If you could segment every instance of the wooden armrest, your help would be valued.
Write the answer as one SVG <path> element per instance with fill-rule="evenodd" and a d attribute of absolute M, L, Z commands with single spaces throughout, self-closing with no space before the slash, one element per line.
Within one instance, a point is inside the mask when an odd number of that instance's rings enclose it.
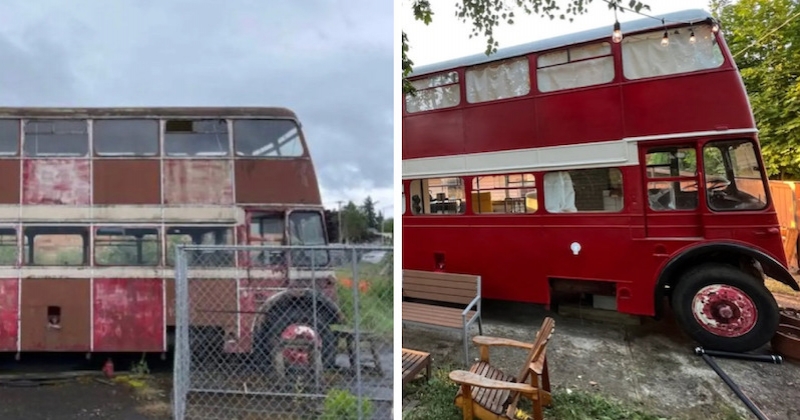
<path fill-rule="evenodd" d="M 510 339 L 486 336 L 474 336 L 473 341 L 476 345 L 483 346 L 504 346 L 515 347 L 529 350 L 533 348 L 533 344 Z"/>
<path fill-rule="evenodd" d="M 500 389 L 520 392 L 526 394 L 534 394 L 538 389 L 524 383 L 520 383 L 508 382 L 490 379 L 468 371 L 460 370 L 449 372 L 449 378 L 454 382 L 458 384 L 464 384 L 483 388 L 494 389 Z"/>
<path fill-rule="evenodd" d="M 544 369 L 544 365 L 546 360 L 546 348 L 544 348 L 541 354 L 537 359 L 532 361 L 528 368 L 538 375 L 542 375 Z"/>

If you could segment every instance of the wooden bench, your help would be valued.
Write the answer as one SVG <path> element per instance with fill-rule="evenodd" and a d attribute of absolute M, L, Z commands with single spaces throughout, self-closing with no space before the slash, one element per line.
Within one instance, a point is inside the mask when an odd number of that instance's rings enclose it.
<path fill-rule="evenodd" d="M 551 337 L 555 327 L 555 321 L 548 316 L 543 322 L 532 344 L 509 339 L 481 336 L 473 338 L 480 351 L 480 361 L 472 365 L 469 371 L 457 370 L 450 373 L 449 378 L 460 386 L 454 401 L 455 405 L 461 408 L 464 420 L 472 420 L 476 417 L 482 420 L 509 420 L 518 418 L 516 412 L 520 398 L 525 397 L 532 401 L 534 420 L 543 420 L 543 407 L 552 405 L 552 398 L 546 352 L 546 346 Z M 497 346 L 511 347 L 528 350 L 528 355 L 517 377 L 508 375 L 490 363 L 489 348 Z"/>
<path fill-rule="evenodd" d="M 402 307 L 402 321 L 404 325 L 408 323 L 445 328 L 460 329 L 462 333 L 465 359 L 466 365 L 469 366 L 469 349 L 467 337 L 470 326 L 477 321 L 479 333 L 482 336 L 481 305 L 481 277 L 476 275 L 421 271 L 415 270 L 403 270 L 402 285 L 403 300 Z M 430 303 L 407 302 L 406 298 L 425 300 Z M 458 308 L 443 306 L 442 303 L 466 305 Z"/>
<path fill-rule="evenodd" d="M 415 378 L 424 368 L 426 381 L 430 379 L 431 365 L 430 354 L 425 352 L 402 348 L 402 385 L 405 386 L 405 384 Z"/>

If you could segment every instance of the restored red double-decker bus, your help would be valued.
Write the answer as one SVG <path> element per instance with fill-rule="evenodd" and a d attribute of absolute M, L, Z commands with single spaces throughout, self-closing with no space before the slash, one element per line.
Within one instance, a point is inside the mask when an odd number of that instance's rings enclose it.
<path fill-rule="evenodd" d="M 771 200 L 754 120 L 742 80 L 715 20 L 702 9 L 665 14 L 662 20 L 643 19 L 624 24 L 621 42 L 612 38 L 611 26 L 504 49 L 489 57 L 483 54 L 418 68 L 410 78 L 418 93 L 405 96 L 403 107 L 403 268 L 481 274 L 484 297 L 549 305 L 565 292 L 577 292 L 591 297 L 595 304 L 624 313 L 659 317 L 667 297 L 680 324 L 691 337 L 706 347 L 742 352 L 764 345 L 775 333 L 779 319 L 777 303 L 764 284 L 765 275 L 800 290 L 787 269 L 778 222 Z"/>
<path fill-rule="evenodd" d="M 180 244 L 205 245 L 326 245 L 326 225 L 315 171 L 298 119 L 291 110 L 280 108 L 0 108 L 0 351 L 99 352 L 166 352 L 175 328 L 175 245 Z M 204 308 L 203 299 L 229 300 L 228 313 L 191 327 L 200 332 L 210 329 L 220 345 L 224 336 L 227 351 L 239 352 L 251 349 L 254 312 L 259 309 L 255 292 L 237 279 L 269 280 L 269 268 L 257 261 L 264 252 L 242 253 L 217 249 L 212 257 L 198 250 L 193 277 L 221 280 L 214 296 L 192 296 L 192 308 Z M 288 280 L 270 281 L 271 305 L 281 302 L 276 296 Z M 262 273 L 234 274 L 233 269 L 263 267 Z M 316 259 L 320 266 L 325 264 L 326 253 Z M 237 313 L 237 308 L 249 308 L 250 314 Z M 331 313 L 336 313 L 335 305 L 326 300 Z"/>

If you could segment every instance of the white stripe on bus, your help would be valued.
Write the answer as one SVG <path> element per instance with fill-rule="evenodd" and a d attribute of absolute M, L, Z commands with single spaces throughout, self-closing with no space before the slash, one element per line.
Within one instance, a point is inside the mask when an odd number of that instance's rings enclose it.
<path fill-rule="evenodd" d="M 408 159 L 402 160 L 402 179 L 409 179 L 534 171 L 544 169 L 551 170 L 564 170 L 597 167 L 632 166 L 639 164 L 637 142 L 647 141 L 755 133 L 757 129 L 734 129 L 728 130 L 693 132 L 624 138 L 620 140 L 512 150 Z"/>

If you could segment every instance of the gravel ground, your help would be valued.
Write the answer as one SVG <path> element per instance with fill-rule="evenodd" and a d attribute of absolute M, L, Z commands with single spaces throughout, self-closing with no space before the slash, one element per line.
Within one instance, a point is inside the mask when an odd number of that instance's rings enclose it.
<path fill-rule="evenodd" d="M 556 328 L 548 349 L 552 385 L 556 388 L 593 391 L 615 399 L 625 401 L 666 418 L 713 420 L 725 412 L 725 407 L 732 407 L 745 418 L 753 418 L 745 406 L 706 363 L 692 352 L 696 344 L 682 334 L 672 318 L 656 321 L 644 319 L 641 325 L 632 326 L 562 317 L 533 305 L 523 305 L 486 301 L 484 305 L 484 334 L 530 342 L 545 316 L 552 316 L 556 321 Z M 779 365 L 716 358 L 718 364 L 771 420 L 800 419 L 800 364 L 789 362 Z M 430 352 L 434 369 L 441 367 L 463 368 L 463 352 L 459 333 L 408 326 L 403 328 L 403 347 Z M 497 348 L 491 352 L 492 361 L 506 372 L 517 373 L 525 353 L 515 349 Z M 477 352 L 471 347 L 470 357 L 477 358 Z"/>
<path fill-rule="evenodd" d="M 146 376 L 144 380 L 126 380 L 124 376 L 117 376 L 113 382 L 99 376 L 101 361 L 86 362 L 81 355 L 69 354 L 25 354 L 21 362 L 13 361 L 12 355 L 2 355 L 0 362 L 0 420 L 62 420 L 95 419 L 134 420 L 161 420 L 170 418 L 169 388 L 171 373 L 159 365 L 159 370 Z M 85 376 L 64 379 L 62 372 L 84 372 Z M 20 377 L 33 374 L 40 377 L 36 380 L 20 380 Z"/>
<path fill-rule="evenodd" d="M 62 420 L 95 419 L 138 420 L 170 419 L 169 415 L 164 415 L 164 409 L 168 407 L 168 398 L 163 402 L 142 399 L 137 395 L 135 390 L 123 384 L 111 385 L 83 379 L 70 381 L 55 385 L 45 385 L 33 387 L 0 387 L 0 420 Z"/>

